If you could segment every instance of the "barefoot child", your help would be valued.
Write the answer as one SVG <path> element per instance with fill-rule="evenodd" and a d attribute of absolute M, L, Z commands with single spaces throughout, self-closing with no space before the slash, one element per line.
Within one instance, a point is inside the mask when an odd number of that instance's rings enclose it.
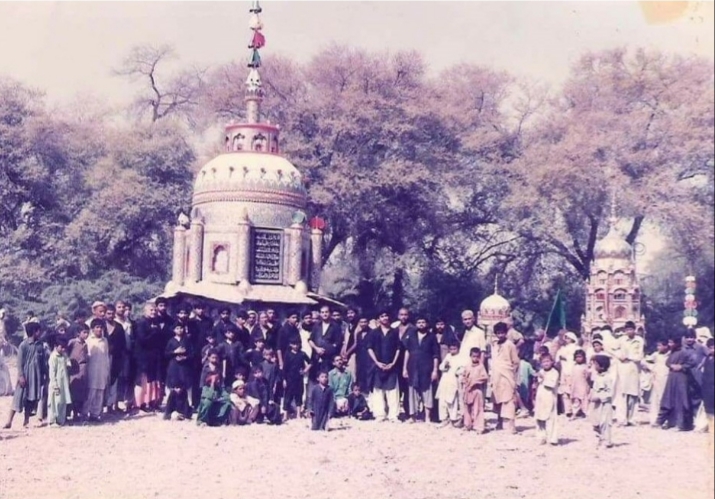
<path fill-rule="evenodd" d="M 596 373 L 592 380 L 593 385 L 591 389 L 589 413 L 594 430 L 598 438 L 598 446 L 605 442 L 606 449 L 612 447 L 611 431 L 613 416 L 613 403 L 614 381 L 612 377 L 609 373 L 611 363 L 609 356 L 596 354 L 592 359 L 593 366 Z"/>
<path fill-rule="evenodd" d="M 28 322 L 25 326 L 27 337 L 19 346 L 17 362 L 18 374 L 17 385 L 14 393 L 12 406 L 4 429 L 10 429 L 15 413 L 24 413 L 23 427 L 28 427 L 31 415 L 35 413 L 42 394 L 42 386 L 47 376 L 47 359 L 45 355 L 44 345 L 39 340 L 41 332 L 41 324 L 34 322 Z"/>
<path fill-rule="evenodd" d="M 557 423 L 558 413 L 557 408 L 558 402 L 559 372 L 554 367 L 554 362 L 551 354 L 546 354 L 540 358 L 541 368 L 537 375 L 538 385 L 535 403 L 535 417 L 537 424 L 537 434 L 542 444 L 558 445 L 559 441 L 557 430 Z"/>
<path fill-rule="evenodd" d="M 470 356 L 471 364 L 465 368 L 463 376 L 464 389 L 463 394 L 463 399 L 464 405 L 463 416 L 464 430 L 469 431 L 475 430 L 479 434 L 484 433 L 485 429 L 484 400 L 484 392 L 488 378 L 487 372 L 481 362 L 482 353 L 480 348 L 475 347 L 470 349 Z"/>
<path fill-rule="evenodd" d="M 332 390 L 328 384 L 328 372 L 322 371 L 318 374 L 317 383 L 311 390 L 310 399 L 311 429 L 315 431 L 327 431 L 330 418 L 334 410 L 334 395 Z"/>
<path fill-rule="evenodd" d="M 48 411 L 48 421 L 50 426 L 61 425 L 65 425 L 66 419 L 67 405 L 72 403 L 68 371 L 68 365 L 69 361 L 65 353 L 67 342 L 63 337 L 56 340 L 54 348 L 49 358 Z"/>
<path fill-rule="evenodd" d="M 589 369 L 586 360 L 586 354 L 584 350 L 579 349 L 574 354 L 574 360 L 575 364 L 572 368 L 572 377 L 570 397 L 572 406 L 573 418 L 581 417 L 585 417 L 585 411 L 588 405 L 588 400 L 590 388 L 589 383 Z"/>

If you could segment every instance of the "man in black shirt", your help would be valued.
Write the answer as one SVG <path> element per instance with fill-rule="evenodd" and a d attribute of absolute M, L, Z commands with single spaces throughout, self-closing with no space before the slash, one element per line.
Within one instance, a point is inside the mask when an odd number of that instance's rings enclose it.
<path fill-rule="evenodd" d="M 401 343 L 398 330 L 390 327 L 390 318 L 387 311 L 382 311 L 379 316 L 379 326 L 369 334 L 368 345 L 368 353 L 373 362 L 372 371 L 372 381 L 371 406 L 376 420 L 387 420 L 395 422 L 399 420 L 400 402 L 400 396 L 398 384 L 399 365 L 397 364 L 401 349 Z"/>

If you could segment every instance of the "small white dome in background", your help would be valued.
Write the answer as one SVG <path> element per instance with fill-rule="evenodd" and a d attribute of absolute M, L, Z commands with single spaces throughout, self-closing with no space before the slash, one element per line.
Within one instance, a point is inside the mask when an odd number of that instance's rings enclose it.
<path fill-rule="evenodd" d="M 508 319 L 511 314 L 511 307 L 509 303 L 505 298 L 498 294 L 494 293 L 483 300 L 480 305 L 479 312 L 479 323 L 490 322 L 496 322 Z"/>

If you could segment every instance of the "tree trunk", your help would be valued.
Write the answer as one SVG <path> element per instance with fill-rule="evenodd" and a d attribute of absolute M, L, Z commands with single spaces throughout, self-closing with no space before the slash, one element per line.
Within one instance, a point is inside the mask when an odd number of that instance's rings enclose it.
<path fill-rule="evenodd" d="M 401 267 L 395 270 L 393 275 L 392 296 L 392 304 L 394 309 L 397 310 L 403 306 L 404 300 L 404 271 Z"/>

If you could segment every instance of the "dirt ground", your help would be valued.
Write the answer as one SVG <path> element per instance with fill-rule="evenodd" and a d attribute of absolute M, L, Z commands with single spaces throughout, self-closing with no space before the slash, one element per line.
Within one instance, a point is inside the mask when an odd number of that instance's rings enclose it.
<path fill-rule="evenodd" d="M 17 417 L 11 430 L 0 430 L 0 499 L 146 499 L 248 498 L 319 499 L 518 499 L 589 498 L 712 499 L 713 458 L 708 456 L 707 435 L 657 430 L 645 426 L 614 430 L 614 449 L 597 449 L 587 421 L 560 421 L 561 446 L 538 446 L 532 419 L 519 419 L 520 434 L 512 437 L 496 431 L 480 436 L 451 428 L 439 429 L 432 425 L 364 422 L 336 422 L 332 432 L 311 432 L 302 420 L 279 427 L 254 426 L 250 427 L 199 428 L 192 422 L 166 422 L 155 416 L 141 416 L 128 419 L 109 420 L 94 426 L 23 429 Z M 12 399 L 0 397 L 0 418 L 5 418 Z"/>

